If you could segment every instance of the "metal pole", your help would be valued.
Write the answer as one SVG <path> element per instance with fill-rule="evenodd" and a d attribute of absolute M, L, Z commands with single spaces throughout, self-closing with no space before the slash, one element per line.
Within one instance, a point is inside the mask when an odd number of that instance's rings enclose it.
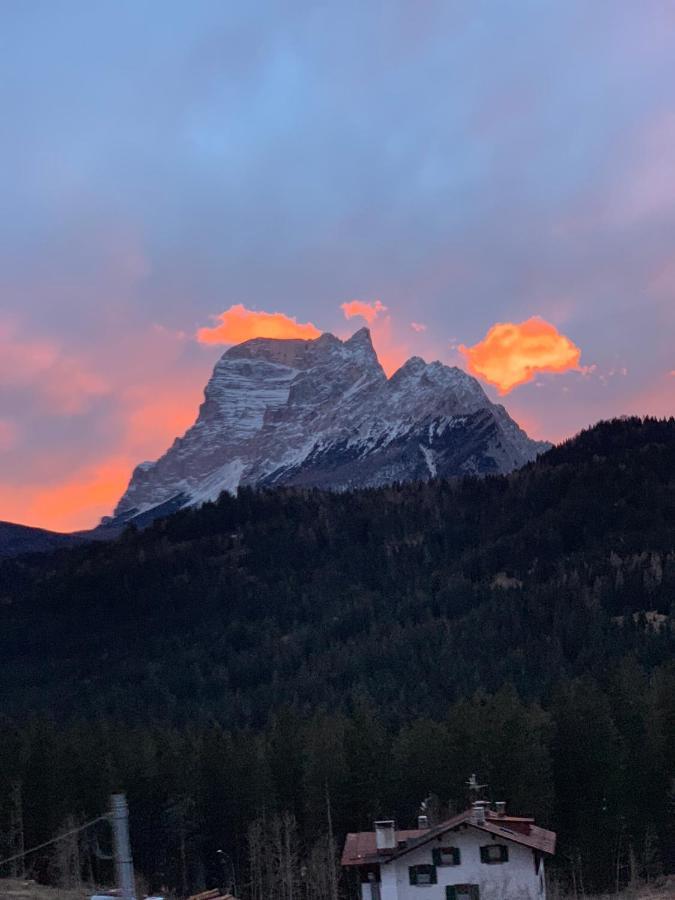
<path fill-rule="evenodd" d="M 134 874 L 129 835 L 128 810 L 125 794 L 112 794 L 111 799 L 111 818 L 114 841 L 114 850 L 117 884 L 122 900 L 135 900 Z"/>

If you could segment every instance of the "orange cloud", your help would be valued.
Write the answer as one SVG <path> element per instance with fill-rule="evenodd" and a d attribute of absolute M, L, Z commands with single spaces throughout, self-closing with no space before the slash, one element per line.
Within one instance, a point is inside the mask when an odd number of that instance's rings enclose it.
<path fill-rule="evenodd" d="M 322 333 L 311 323 L 298 323 L 295 318 L 278 312 L 272 313 L 247 309 L 242 303 L 232 306 L 215 318 L 221 323 L 211 328 L 200 328 L 197 333 L 198 342 L 208 344 L 236 344 L 257 337 L 290 339 L 291 338 L 314 339 Z"/>
<path fill-rule="evenodd" d="M 427 330 L 427 325 L 422 323 L 412 322 L 411 321 L 410 325 L 413 330 L 418 333 L 421 333 Z"/>
<path fill-rule="evenodd" d="M 387 307 L 378 300 L 371 302 L 355 300 L 340 304 L 346 318 L 350 319 L 354 317 L 362 317 L 369 325 L 373 323 L 380 313 L 386 311 Z"/>
<path fill-rule="evenodd" d="M 531 381 L 539 371 L 559 373 L 571 370 L 579 370 L 580 350 L 570 339 L 563 335 L 551 324 L 536 316 L 521 323 L 497 323 L 490 328 L 484 339 L 470 348 L 463 345 L 458 348 L 465 358 L 471 373 L 498 387 L 500 394 L 507 394 L 517 386 Z"/>

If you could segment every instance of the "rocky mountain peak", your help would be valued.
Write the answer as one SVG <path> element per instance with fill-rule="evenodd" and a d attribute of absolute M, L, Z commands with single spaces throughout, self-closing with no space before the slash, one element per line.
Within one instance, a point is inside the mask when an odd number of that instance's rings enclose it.
<path fill-rule="evenodd" d="M 128 487 L 115 512 L 122 519 L 152 516 L 152 509 L 167 510 L 216 498 L 222 490 L 235 491 L 239 485 L 303 484 L 339 490 L 428 477 L 508 471 L 532 459 L 547 446 L 530 440 L 501 407 L 492 404 L 476 380 L 462 370 L 413 356 L 388 380 L 379 363 L 368 328 L 361 328 L 344 341 L 327 332 L 313 340 L 256 338 L 228 349 L 216 364 L 195 424 L 158 461 L 137 466 Z"/>
<path fill-rule="evenodd" d="M 368 358 L 371 358 L 378 362 L 377 357 L 372 341 L 371 333 L 369 328 L 363 327 L 355 332 L 351 337 L 344 342 L 344 347 L 351 351 L 355 351 L 362 354 Z"/>

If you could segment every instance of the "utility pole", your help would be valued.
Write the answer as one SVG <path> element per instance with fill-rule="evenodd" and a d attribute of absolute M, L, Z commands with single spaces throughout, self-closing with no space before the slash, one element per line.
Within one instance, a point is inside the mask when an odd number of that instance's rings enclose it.
<path fill-rule="evenodd" d="M 125 794 L 112 794 L 111 799 L 111 818 L 114 841 L 114 855 L 117 880 L 117 884 L 122 900 L 135 900 L 135 893 L 133 864 L 129 836 L 128 808 Z"/>

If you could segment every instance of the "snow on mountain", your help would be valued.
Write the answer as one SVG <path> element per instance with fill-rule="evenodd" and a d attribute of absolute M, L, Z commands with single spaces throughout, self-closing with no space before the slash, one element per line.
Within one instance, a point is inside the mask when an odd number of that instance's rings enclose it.
<path fill-rule="evenodd" d="M 162 512 L 216 498 L 223 490 L 233 492 L 240 485 L 300 485 L 342 489 L 380 485 L 396 481 L 512 471 L 549 447 L 546 443 L 531 441 L 500 405 L 492 404 L 477 381 L 462 370 L 412 357 L 388 380 L 380 365 L 366 327 L 344 342 L 327 333 L 314 340 L 254 339 L 228 349 L 216 364 L 195 424 L 156 462 L 139 464 L 115 511 L 115 522 L 125 521 L 143 513 L 144 521 L 159 506 Z"/>

